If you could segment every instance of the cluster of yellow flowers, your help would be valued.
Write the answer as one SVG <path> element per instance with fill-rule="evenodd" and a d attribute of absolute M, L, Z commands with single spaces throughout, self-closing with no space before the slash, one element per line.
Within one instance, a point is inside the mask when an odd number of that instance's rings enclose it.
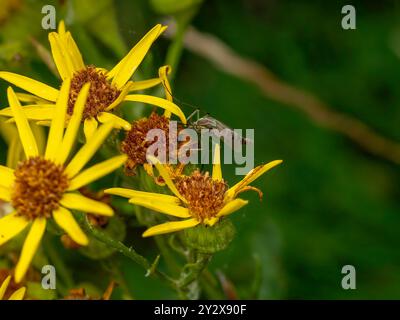
<path fill-rule="evenodd" d="M 52 55 L 62 81 L 58 89 L 24 76 L 8 72 L 0 72 L 0 77 L 27 92 L 17 94 L 10 86 L 7 91 L 9 107 L 0 111 L 1 116 L 10 117 L 6 122 L 15 123 L 25 156 L 15 168 L 0 165 L 0 199 L 12 205 L 12 212 L 0 218 L 0 246 L 15 237 L 29 227 L 15 271 L 15 280 L 18 284 L 24 277 L 44 235 L 49 219 L 53 219 L 77 244 L 84 246 L 90 241 L 74 218 L 73 210 L 109 217 L 115 213 L 109 205 L 82 195 L 78 190 L 94 181 L 129 163 L 132 169 L 137 165 L 146 165 L 146 171 L 152 174 L 152 166 L 141 161 L 139 153 L 143 147 L 138 136 L 140 130 L 150 124 L 142 121 L 133 125 L 113 112 L 123 101 L 132 101 L 150 104 L 165 109 L 163 116 L 152 113 L 151 124 L 161 125 L 173 115 L 178 116 L 182 123 L 186 123 L 185 115 L 172 99 L 168 78 L 169 69 L 166 65 L 160 68 L 158 77 L 142 81 L 130 81 L 132 76 L 154 42 L 167 27 L 158 24 L 148 32 L 111 71 L 85 64 L 81 54 L 71 34 L 61 21 L 58 31 L 49 34 Z M 222 218 L 244 207 L 249 202 L 237 197 L 242 191 L 257 190 L 249 184 L 282 161 L 276 161 L 257 167 L 248 173 L 240 182 L 229 188 L 223 178 L 219 161 L 215 161 L 211 175 L 196 170 L 191 175 L 183 175 L 181 170 L 176 171 L 152 158 L 152 162 L 159 173 L 158 180 L 168 187 L 173 195 L 155 193 L 114 187 L 104 192 L 128 198 L 130 203 L 148 208 L 167 215 L 183 219 L 169 221 L 149 228 L 142 236 L 151 236 L 181 230 L 202 224 L 213 226 Z M 128 151 L 84 169 L 114 129 L 124 129 L 131 138 L 126 141 Z M 32 129 L 31 122 L 50 127 L 45 148 L 40 148 Z M 153 96 L 133 93 L 159 85 L 163 84 L 167 89 L 165 99 Z M 82 124 L 85 141 L 78 151 L 72 153 Z M 10 279 L 8 278 L 0 288 L 0 299 L 3 295 Z M 18 291 L 11 297 L 22 298 L 24 292 Z M 219 159 L 219 145 L 214 155 Z"/>

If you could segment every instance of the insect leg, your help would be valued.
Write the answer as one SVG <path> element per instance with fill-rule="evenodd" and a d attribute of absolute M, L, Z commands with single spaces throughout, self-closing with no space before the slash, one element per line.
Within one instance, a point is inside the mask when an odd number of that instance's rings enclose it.
<path fill-rule="evenodd" d="M 200 116 L 200 110 L 198 109 L 197 108 L 194 112 L 187 117 L 187 121 L 188 121 L 196 115 L 197 115 L 197 117 L 196 121 L 198 121 Z"/>

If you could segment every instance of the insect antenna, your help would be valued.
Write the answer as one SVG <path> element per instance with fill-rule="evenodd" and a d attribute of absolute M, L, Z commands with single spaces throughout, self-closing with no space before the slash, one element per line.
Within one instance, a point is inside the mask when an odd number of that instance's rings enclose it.
<path fill-rule="evenodd" d="M 187 103 L 182 101 L 175 97 L 174 96 L 168 88 L 168 85 L 167 87 L 166 83 L 164 79 L 162 82 L 164 88 L 169 94 L 172 97 L 173 101 L 181 105 L 189 107 L 195 110 L 200 110 L 200 108 L 192 104 Z"/>

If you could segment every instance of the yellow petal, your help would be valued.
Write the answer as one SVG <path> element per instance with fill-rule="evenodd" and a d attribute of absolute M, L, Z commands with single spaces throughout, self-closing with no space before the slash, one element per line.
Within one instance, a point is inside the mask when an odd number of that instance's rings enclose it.
<path fill-rule="evenodd" d="M 46 228 L 46 222 L 47 224 L 46 218 L 36 218 L 33 223 L 31 227 L 27 237 L 24 243 L 20 257 L 17 265 L 15 271 L 15 280 L 17 284 L 23 279 L 36 252 L 43 236 Z"/>
<path fill-rule="evenodd" d="M 82 120 L 83 111 L 85 107 L 86 101 L 89 91 L 90 87 L 90 83 L 86 83 L 82 88 L 77 98 L 76 102 L 74 106 L 73 113 L 69 121 L 61 146 L 60 151 L 57 155 L 57 159 L 56 160 L 60 163 L 64 163 L 68 157 L 72 148 Z"/>
<path fill-rule="evenodd" d="M 169 75 L 171 71 L 171 67 L 167 65 L 159 68 L 159 77 L 162 81 L 162 82 L 165 92 L 166 99 L 169 101 L 173 101 L 172 90 L 168 79 L 168 75 Z M 171 112 L 167 110 L 165 110 L 164 115 L 165 116 L 168 118 L 171 116 Z"/>
<path fill-rule="evenodd" d="M 6 202 L 10 202 L 11 200 L 11 190 L 8 188 L 6 188 L 2 186 L 0 186 L 0 200 L 2 200 Z"/>
<path fill-rule="evenodd" d="M 70 32 L 59 33 L 54 35 L 58 48 L 61 50 L 63 61 L 68 70 L 72 70 L 72 72 L 77 72 L 75 71 L 81 70 L 85 68 L 81 54 L 73 38 L 72 37 Z"/>
<path fill-rule="evenodd" d="M 132 82 L 127 82 L 129 83 L 125 84 L 121 90 L 120 94 L 118 96 L 106 109 L 106 111 L 109 111 L 115 108 L 121 104 L 125 99 L 125 98 L 128 94 L 129 93 Z"/>
<path fill-rule="evenodd" d="M 103 73 L 105 76 L 108 76 L 108 70 L 105 68 L 99 67 L 95 67 L 96 71 Z"/>
<path fill-rule="evenodd" d="M 165 99 L 164 99 L 157 97 L 146 95 L 135 94 L 133 95 L 128 95 L 125 97 L 125 101 L 141 102 L 157 106 L 164 109 L 169 111 L 174 114 L 178 116 L 183 124 L 186 124 L 187 121 L 185 116 L 181 109 L 174 103 Z"/>
<path fill-rule="evenodd" d="M 112 84 L 116 85 L 119 88 L 126 84 L 126 83 L 131 77 L 144 58 L 153 43 L 161 34 L 165 29 L 165 28 L 158 24 L 149 31 L 131 50 L 120 63 L 119 63 L 110 71 L 109 76 L 113 77 Z"/>
<path fill-rule="evenodd" d="M 79 49 L 70 32 L 66 32 L 66 46 L 71 60 L 73 64 L 76 71 L 84 69 L 85 67 L 82 56 Z"/>
<path fill-rule="evenodd" d="M 0 78 L 1 78 L 15 85 L 20 88 L 25 90 L 41 98 L 51 101 L 56 101 L 58 96 L 59 92 L 58 90 L 51 87 L 38 81 L 34 80 L 24 76 L 9 72 L 1 71 L 0 74 Z"/>
<path fill-rule="evenodd" d="M 131 130 L 131 124 L 125 120 L 111 113 L 107 112 L 101 112 L 97 117 L 98 121 L 102 123 L 113 122 L 114 124 L 114 128 L 119 129 L 123 128 L 123 129 L 128 131 Z"/>
<path fill-rule="evenodd" d="M 93 135 L 97 129 L 98 125 L 98 123 L 96 119 L 92 117 L 85 119 L 84 124 L 84 132 L 86 141 L 88 141 Z"/>
<path fill-rule="evenodd" d="M 89 241 L 87 237 L 83 232 L 73 216 L 70 211 L 62 207 L 58 207 L 60 208 L 53 212 L 53 217 L 55 221 L 72 239 L 74 241 L 79 244 L 84 246 L 88 245 Z"/>
<path fill-rule="evenodd" d="M 20 288 L 13 293 L 9 298 L 9 300 L 23 300 L 24 294 L 25 296 L 26 289 L 27 288 L 24 287 Z"/>
<path fill-rule="evenodd" d="M 184 218 L 189 218 L 190 214 L 188 209 L 180 206 L 169 204 L 169 203 L 158 200 L 154 200 L 147 198 L 138 197 L 134 197 L 129 200 L 129 203 L 135 204 L 161 213 L 177 217 Z"/>
<path fill-rule="evenodd" d="M 63 83 L 61 87 L 59 97 L 57 100 L 55 107 L 53 105 L 53 116 L 48 138 L 48 140 L 45 155 L 46 159 L 54 160 L 55 157 L 58 152 L 61 145 L 63 136 L 67 110 L 69 97 L 70 86 L 71 80 L 67 78 Z"/>
<path fill-rule="evenodd" d="M 11 276 L 8 276 L 3 282 L 1 286 L 0 287 L 0 300 L 2 300 L 7 289 L 11 279 Z"/>
<path fill-rule="evenodd" d="M 65 30 L 65 25 L 62 20 L 59 25 L 58 32 L 58 38 L 59 44 L 65 55 L 65 59 L 69 59 L 72 66 L 75 71 L 83 69 L 85 66 L 83 61 L 82 56 L 70 32 Z"/>
<path fill-rule="evenodd" d="M 49 120 L 41 120 L 43 121 L 38 121 L 35 123 L 39 126 L 43 126 L 50 127 L 51 125 L 51 121 Z"/>
<path fill-rule="evenodd" d="M 14 124 L 15 122 L 16 121 L 12 118 L 10 119 L 9 119 L 3 122 L 6 124 Z"/>
<path fill-rule="evenodd" d="M 45 149 L 47 142 L 47 134 L 44 129 L 43 127 L 39 126 L 35 123 L 30 123 L 30 126 L 33 134 L 35 138 L 35 140 L 37 144 L 39 154 L 42 155 L 44 154 Z"/>
<path fill-rule="evenodd" d="M 58 28 L 58 33 L 62 36 L 64 36 L 66 32 L 65 23 L 62 19 L 59 23 Z"/>
<path fill-rule="evenodd" d="M 135 81 L 131 83 L 129 90 L 130 92 L 134 91 L 138 91 L 148 89 L 153 87 L 156 86 L 161 83 L 161 79 L 159 78 L 151 78 L 153 79 L 149 79 L 140 81 Z"/>
<path fill-rule="evenodd" d="M 187 203 L 186 199 L 183 197 L 177 189 L 172 180 L 168 171 L 159 161 L 159 160 L 151 156 L 149 159 L 156 167 L 165 182 L 169 188 L 179 199 L 185 203 Z"/>
<path fill-rule="evenodd" d="M 238 198 L 229 202 L 219 211 L 217 215 L 218 217 L 225 216 L 226 216 L 240 209 L 244 206 L 248 204 L 248 201 Z"/>
<path fill-rule="evenodd" d="M 78 152 L 72 160 L 67 167 L 65 171 L 67 175 L 71 178 L 75 176 L 86 164 L 92 157 L 107 137 L 113 128 L 113 122 L 108 123 L 104 124 L 98 129 L 90 140 L 86 142 L 86 143 Z"/>
<path fill-rule="evenodd" d="M 131 198 L 135 197 L 140 198 L 147 198 L 150 200 L 158 201 L 178 205 L 180 204 L 180 200 L 177 197 L 169 195 L 163 194 L 140 191 L 122 188 L 111 188 L 104 191 L 105 193 L 119 196 L 127 198 Z"/>
<path fill-rule="evenodd" d="M 107 160 L 93 166 L 77 175 L 70 183 L 68 190 L 71 191 L 76 190 L 106 175 L 122 166 L 127 159 L 127 155 L 120 155 Z"/>
<path fill-rule="evenodd" d="M 282 160 L 276 160 L 268 163 L 264 165 L 261 165 L 255 168 L 248 173 L 243 179 L 228 190 L 226 194 L 226 198 L 229 199 L 233 198 L 240 190 L 242 188 L 248 185 L 255 180 L 261 176 L 266 172 L 276 166 L 282 163 Z"/>
<path fill-rule="evenodd" d="M 7 144 L 10 144 L 13 139 L 17 136 L 17 130 L 14 124 L 7 124 L 6 118 L 2 116 L 0 116 L 0 134 L 4 140 Z"/>
<path fill-rule="evenodd" d="M 27 119 L 34 120 L 45 120 L 52 119 L 54 113 L 55 107 L 54 109 L 54 104 L 38 104 L 36 105 L 25 105 L 22 109 Z M 13 117 L 13 113 L 11 108 L 5 108 L 0 111 L 0 115 L 4 116 Z"/>
<path fill-rule="evenodd" d="M 143 233 L 143 237 L 147 237 L 157 235 L 174 232 L 188 228 L 194 227 L 195 226 L 199 224 L 200 222 L 195 219 L 188 219 L 188 220 L 173 222 L 168 222 L 158 225 L 155 226 L 148 229 Z"/>
<path fill-rule="evenodd" d="M 3 166 L 0 165 L 0 186 L 4 187 L 9 188 L 13 185 L 15 177 L 14 174 L 14 170 L 10 168 Z"/>
<path fill-rule="evenodd" d="M 36 156 L 39 154 L 37 145 L 34 136 L 30 127 L 27 119 L 24 114 L 21 106 L 12 88 L 10 86 L 7 91 L 9 103 L 11 108 L 13 112 L 13 116 L 14 116 L 21 141 L 24 149 L 25 154 L 27 158 Z"/>
<path fill-rule="evenodd" d="M 50 43 L 52 55 L 57 68 L 60 75 L 63 80 L 73 77 L 74 69 L 73 65 L 69 58 L 68 59 L 67 53 L 60 43 L 59 35 L 55 32 L 50 32 L 48 38 Z"/>
<path fill-rule="evenodd" d="M 168 65 L 166 65 L 159 68 L 159 77 L 162 82 L 163 86 L 164 86 L 166 99 L 170 101 L 173 101 L 172 91 L 168 78 L 168 76 L 171 72 L 171 67 Z"/>
<path fill-rule="evenodd" d="M 143 168 L 147 174 L 151 177 L 154 177 L 153 165 L 152 165 L 148 163 L 144 163 L 143 166 Z"/>
<path fill-rule="evenodd" d="M 215 145 L 214 153 L 213 168 L 212 175 L 212 179 L 216 181 L 221 181 L 222 179 L 222 174 L 220 158 L 220 145 L 218 144 Z"/>
<path fill-rule="evenodd" d="M 11 141 L 8 148 L 7 155 L 7 159 L 6 163 L 7 167 L 12 168 L 16 168 L 20 160 L 23 159 L 24 155 L 23 148 L 20 140 L 18 136 L 14 136 Z M 2 185 L 2 181 L 0 181 L 0 185 Z M 0 175 L 1 177 L 1 172 Z"/>
<path fill-rule="evenodd" d="M 90 199 L 79 194 L 65 193 L 60 203 L 67 208 L 74 210 L 78 210 L 83 212 L 90 213 L 107 216 L 111 216 L 114 214 L 112 208 L 105 204 L 101 202 Z"/>
<path fill-rule="evenodd" d="M 39 97 L 35 95 L 24 93 L 16 93 L 17 96 L 20 102 L 23 102 L 31 104 L 33 103 L 36 104 L 46 104 L 48 101 Z"/>
<path fill-rule="evenodd" d="M 213 218 L 208 218 L 203 221 L 203 223 L 207 225 L 212 227 L 213 226 L 221 219 L 218 217 L 211 217 Z"/>

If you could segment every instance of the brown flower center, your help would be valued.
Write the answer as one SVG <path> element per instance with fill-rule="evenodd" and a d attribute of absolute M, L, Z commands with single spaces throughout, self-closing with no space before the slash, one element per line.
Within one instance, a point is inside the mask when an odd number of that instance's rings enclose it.
<path fill-rule="evenodd" d="M 90 82 L 91 84 L 83 115 L 83 119 L 97 116 L 101 112 L 103 111 L 116 100 L 121 92 L 113 85 L 108 81 L 104 73 L 93 66 L 89 66 L 84 69 L 75 73 L 72 79 L 68 104 L 68 114 L 72 115 L 78 95 L 84 84 Z"/>
<path fill-rule="evenodd" d="M 166 142 L 166 150 L 168 153 L 169 137 L 169 119 L 165 116 L 152 113 L 148 118 L 144 118 L 133 122 L 131 129 L 126 135 L 125 139 L 121 145 L 121 151 L 127 155 L 128 159 L 125 165 L 127 172 L 134 170 L 136 166 L 147 163 L 146 156 L 147 148 L 157 141 L 157 136 L 154 141 L 146 141 L 147 133 L 153 129 L 160 129 L 165 132 Z"/>
<path fill-rule="evenodd" d="M 34 219 L 38 217 L 44 217 L 49 218 L 54 210 L 59 209 L 59 203 L 64 193 L 68 187 L 69 183 L 68 177 L 64 172 L 64 167 L 54 163 L 41 157 L 33 157 L 20 163 L 15 171 L 15 184 L 11 203 L 19 215 L 27 217 L 29 219 Z"/>
<path fill-rule="evenodd" d="M 189 176 L 176 177 L 175 184 L 178 190 L 181 194 L 188 202 L 188 207 L 193 217 L 202 222 L 206 219 L 214 218 L 219 211 L 223 207 L 225 194 L 228 188 L 227 184 L 223 181 L 215 181 L 210 177 L 208 172 L 202 175 L 198 169 Z"/>

